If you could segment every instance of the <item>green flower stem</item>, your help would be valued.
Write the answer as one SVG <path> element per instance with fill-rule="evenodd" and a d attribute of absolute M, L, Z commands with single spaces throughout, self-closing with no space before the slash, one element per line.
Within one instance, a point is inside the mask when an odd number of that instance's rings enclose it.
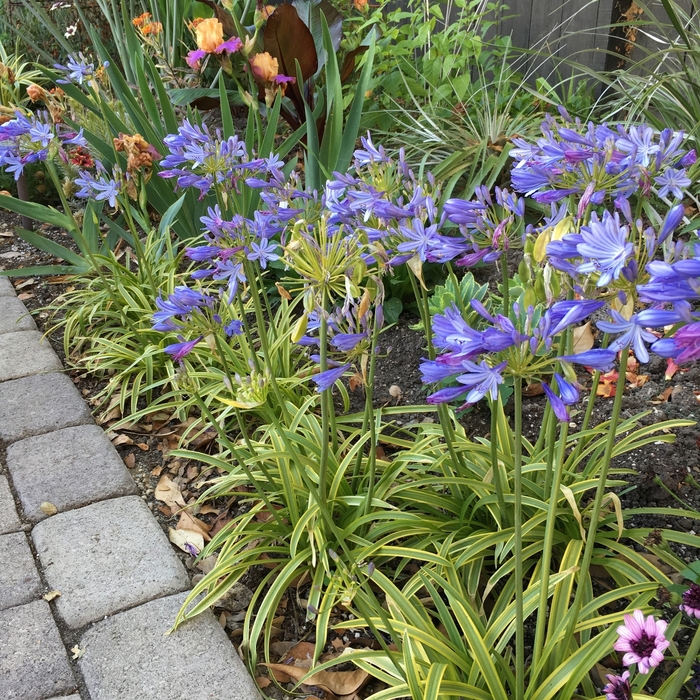
<path fill-rule="evenodd" d="M 329 434 L 330 412 L 333 407 L 329 405 L 329 398 L 332 397 L 332 391 L 329 389 L 321 392 L 321 455 L 319 467 L 319 476 L 318 487 L 320 498 L 325 500 L 326 492 L 327 467 L 330 444 Z M 327 300 L 325 290 L 324 292 L 319 317 L 320 371 L 324 372 L 328 369 L 327 346 L 327 325 L 326 308 Z"/>
<path fill-rule="evenodd" d="M 522 381 L 521 377 L 516 377 L 514 383 L 514 449 L 513 453 L 514 471 L 514 545 L 515 567 L 516 652 L 515 672 L 516 680 L 515 700 L 523 700 L 525 691 L 524 622 L 523 562 L 522 553 L 522 389 Z"/>
<path fill-rule="evenodd" d="M 588 577 L 595 544 L 603 498 L 605 493 L 607 478 L 616 438 L 616 432 L 620 417 L 622 398 L 624 394 L 624 380 L 630 348 L 624 347 L 621 352 L 618 383 L 610 423 L 608 429 L 608 436 L 602 460 L 595 497 L 593 501 L 584 552 L 578 575 L 578 583 L 573 603 L 569 613 L 571 617 L 562 642 L 563 648 L 568 648 L 573 635 L 582 605 L 586 587 L 584 583 Z"/>
<path fill-rule="evenodd" d="M 676 700 L 679 696 L 681 688 L 690 674 L 692 667 L 700 653 L 700 624 L 696 629 L 693 639 L 685 655 L 685 657 L 679 669 L 671 678 L 669 685 L 665 688 L 662 696 L 662 700 Z"/>
<path fill-rule="evenodd" d="M 268 378 L 283 415 L 287 417 L 288 412 L 286 403 L 277 382 L 275 373 L 270 364 L 271 355 L 267 335 L 267 327 L 260 299 L 259 290 L 255 273 L 251 265 L 246 264 L 245 269 L 246 277 L 250 285 L 252 302 L 253 302 L 263 358 L 268 374 Z"/>
<path fill-rule="evenodd" d="M 537 454 L 541 451 L 548 433 L 546 429 L 549 424 L 550 418 L 553 413 L 551 408 L 551 404 L 547 400 L 545 407 L 541 429 L 536 442 L 533 448 L 532 455 Z"/>
<path fill-rule="evenodd" d="M 502 267 L 503 304 L 503 315 L 509 318 L 510 312 L 509 287 L 509 278 L 507 262 L 506 251 L 503 251 L 501 259 Z"/>
<path fill-rule="evenodd" d="M 548 513 L 546 522 L 541 563 L 540 587 L 535 634 L 535 639 L 533 647 L 532 674 L 529 680 L 529 687 L 537 687 L 538 676 L 539 672 L 538 666 L 543 648 L 545 630 L 549 617 L 547 606 L 553 541 L 556 525 L 556 515 L 563 472 L 564 456 L 569 426 L 565 421 L 560 424 L 559 441 L 555 444 L 558 448 L 555 460 L 554 455 L 555 451 L 554 446 L 557 422 L 552 412 L 552 421 L 548 431 L 548 439 L 550 443 L 548 447 L 547 474 L 551 483 L 545 487 L 545 494 L 549 493 Z"/>
<path fill-rule="evenodd" d="M 250 358 L 252 359 L 255 371 L 260 373 L 260 365 L 258 356 L 254 349 L 254 344 L 251 329 L 247 319 L 247 314 L 240 294 L 236 294 L 236 298 L 240 316 L 244 329 L 244 335 L 247 341 Z"/>
<path fill-rule="evenodd" d="M 368 426 L 370 434 L 370 439 L 368 461 L 368 477 L 367 494 L 364 507 L 364 516 L 370 512 L 375 487 L 376 469 L 376 460 L 377 442 L 376 423 L 374 419 L 373 402 L 373 386 L 374 382 L 376 349 L 379 332 L 375 318 L 373 318 L 373 328 L 368 375 L 365 389 L 366 393 L 365 414 L 363 421 L 363 436 Z M 365 422 L 369 417 L 369 425 L 365 427 Z M 361 458 L 361 451 L 357 456 Z"/>
<path fill-rule="evenodd" d="M 419 287 L 415 274 L 409 274 L 414 294 L 419 310 L 428 348 L 428 356 L 432 361 L 436 355 L 432 340 L 432 327 L 427 294 L 422 285 Z M 454 445 L 455 441 L 451 412 L 446 404 L 438 404 L 437 411 L 439 420 L 452 462 L 455 466 L 459 466 L 462 473 L 467 471 L 466 467 L 461 454 L 457 452 Z M 455 496 L 459 499 L 464 498 L 461 489 L 455 482 L 454 488 Z M 455 477 L 454 469 L 449 469 L 449 477 Z"/>
<path fill-rule="evenodd" d="M 544 485 L 544 494 L 549 493 L 551 486 L 552 476 L 554 461 L 554 454 L 556 442 L 556 431 L 557 421 L 548 400 L 545 414 L 540 435 L 541 436 L 546 436 L 546 442 L 547 454 Z"/>
<path fill-rule="evenodd" d="M 496 400 L 490 400 L 491 421 L 490 426 L 490 450 L 494 484 L 498 501 L 498 505 L 502 520 L 501 527 L 510 522 L 509 512 L 505 505 L 504 492 L 504 486 L 501 479 L 501 475 L 498 460 L 498 420 L 499 414 L 502 410 L 501 398 L 499 394 Z"/>

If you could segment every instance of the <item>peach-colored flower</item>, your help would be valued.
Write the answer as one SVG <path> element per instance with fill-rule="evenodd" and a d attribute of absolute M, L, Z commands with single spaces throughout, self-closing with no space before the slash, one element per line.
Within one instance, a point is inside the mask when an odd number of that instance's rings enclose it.
<path fill-rule="evenodd" d="M 353 0 L 353 4 L 355 9 L 361 12 L 364 12 L 367 8 L 368 4 L 368 0 Z"/>
<path fill-rule="evenodd" d="M 151 34 L 156 35 L 162 32 L 162 23 L 158 22 L 150 22 L 144 26 L 141 31 L 144 36 L 150 35 Z"/>
<path fill-rule="evenodd" d="M 150 20 L 151 14 L 145 11 L 143 14 L 133 19 L 132 23 L 135 27 L 140 28 Z"/>
<path fill-rule="evenodd" d="M 127 172 L 133 173 L 144 168 L 151 168 L 154 160 L 159 160 L 161 157 L 154 147 L 150 144 L 139 134 L 129 135 L 120 133 L 119 138 L 114 138 L 115 149 L 119 152 L 125 152 L 127 156 Z"/>
<path fill-rule="evenodd" d="M 32 102 L 46 101 L 47 97 L 47 94 L 45 90 L 39 86 L 35 84 L 31 84 L 26 88 L 27 94 Z"/>
<path fill-rule="evenodd" d="M 223 34 L 223 26 L 219 20 L 215 18 L 209 18 L 198 24 L 195 30 L 197 46 L 208 53 L 213 53 L 218 46 L 224 41 Z"/>
<path fill-rule="evenodd" d="M 248 60 L 254 77 L 259 80 L 265 82 L 272 82 L 279 72 L 279 67 L 278 60 L 270 55 L 267 51 L 257 54 Z"/>

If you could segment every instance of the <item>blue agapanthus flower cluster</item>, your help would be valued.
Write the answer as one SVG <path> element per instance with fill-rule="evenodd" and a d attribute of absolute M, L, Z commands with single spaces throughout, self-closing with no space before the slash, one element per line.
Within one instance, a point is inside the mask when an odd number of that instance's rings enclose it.
<path fill-rule="evenodd" d="M 60 153 L 67 162 L 67 157 L 62 150 L 64 146 L 88 146 L 82 129 L 77 132 L 62 125 L 52 124 L 46 111 L 28 116 L 17 110 L 14 118 L 0 126 L 0 167 L 13 174 L 15 180 L 19 179 L 27 164 L 45 160 Z"/>
<path fill-rule="evenodd" d="M 245 143 L 236 136 L 224 139 L 218 131 L 213 135 L 206 125 L 200 126 L 185 120 L 176 134 L 171 134 L 165 137 L 164 142 L 170 151 L 161 162 L 159 176 L 165 178 L 175 178 L 178 188 L 196 187 L 200 192 L 200 199 L 209 193 L 215 185 L 222 191 L 238 191 L 240 180 L 258 174 L 277 173 L 283 164 L 277 156 L 272 155 L 268 158 L 250 159 Z"/>
<path fill-rule="evenodd" d="M 635 126 L 582 124 L 579 120 L 572 120 L 564 110 L 560 110 L 566 125 L 562 126 L 549 114 L 541 126 L 543 136 L 534 143 L 521 139 L 514 139 L 515 148 L 510 153 L 516 162 L 511 175 L 514 189 L 542 203 L 555 203 L 571 195 L 583 198 L 583 209 L 589 202 L 599 206 L 608 198 L 623 206 L 622 201 L 639 192 L 647 196 L 654 188 L 659 197 L 682 198 L 683 190 L 691 184 L 686 169 L 697 161 L 695 151 L 684 149 L 684 133 L 666 129 L 659 133 L 644 124 Z"/>
<path fill-rule="evenodd" d="M 59 84 L 76 84 L 81 85 L 91 80 L 96 74 L 95 65 L 86 58 L 82 52 L 79 52 L 77 56 L 69 55 L 65 65 L 59 64 L 54 64 L 54 68 L 63 73 L 66 77 L 55 80 Z M 106 68 L 109 66 L 109 62 L 104 62 L 101 67 Z"/>

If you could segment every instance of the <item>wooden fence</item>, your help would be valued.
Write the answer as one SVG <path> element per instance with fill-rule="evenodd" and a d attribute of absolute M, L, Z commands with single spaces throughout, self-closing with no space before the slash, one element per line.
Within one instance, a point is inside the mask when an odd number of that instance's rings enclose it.
<path fill-rule="evenodd" d="M 571 67 L 549 57 L 569 59 L 596 71 L 620 67 L 627 61 L 636 62 L 660 44 L 653 37 L 660 34 L 658 24 L 669 22 L 660 0 L 536 0 L 503 0 L 506 7 L 498 10 L 494 32 L 501 36 L 510 35 L 515 46 L 538 51 L 540 55 L 531 57 L 528 68 L 536 76 L 555 78 L 557 74 L 565 77 L 571 74 Z M 700 8 L 697 0 L 677 0 L 678 5 L 690 16 Z M 641 23 L 638 28 L 626 30 L 616 25 L 626 20 L 636 20 Z M 695 25 L 700 26 L 700 14 L 695 19 Z"/>

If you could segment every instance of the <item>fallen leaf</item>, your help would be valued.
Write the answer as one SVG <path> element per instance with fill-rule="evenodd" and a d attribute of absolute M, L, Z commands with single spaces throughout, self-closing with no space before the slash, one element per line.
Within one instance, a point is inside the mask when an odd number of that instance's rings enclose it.
<path fill-rule="evenodd" d="M 573 354 L 576 354 L 588 351 L 593 347 L 594 339 L 589 322 L 581 326 L 574 328 L 573 333 Z"/>
<path fill-rule="evenodd" d="M 24 256 L 23 255 L 23 253 L 19 252 L 8 252 L 4 253 L 0 253 L 0 258 L 9 259 L 15 258 Z"/>
<path fill-rule="evenodd" d="M 193 556 L 197 556 L 201 552 L 204 547 L 204 539 L 201 533 L 197 531 L 182 529 L 177 529 L 170 528 L 168 532 L 170 542 L 179 548 Z"/>
<path fill-rule="evenodd" d="M 173 515 L 171 510 L 168 506 L 162 505 L 158 506 L 158 510 L 164 515 L 169 518 Z"/>
<path fill-rule="evenodd" d="M 201 507 L 199 511 L 201 515 L 213 514 L 218 515 L 221 511 L 221 509 L 215 507 L 209 504 L 206 504 Z"/>
<path fill-rule="evenodd" d="M 533 382 L 526 387 L 523 392 L 523 396 L 531 397 L 540 395 L 544 394 L 544 390 L 541 383 L 537 382 Z"/>
<path fill-rule="evenodd" d="M 353 671 L 341 671 L 337 672 L 327 671 L 320 671 L 309 676 L 302 684 L 308 686 L 315 686 L 338 695 L 346 695 L 354 693 L 365 683 L 369 676 L 367 672 L 361 669 L 357 669 Z M 262 664 L 269 668 L 279 681 L 278 675 L 285 675 L 293 681 L 298 682 L 305 677 L 309 669 L 298 667 L 293 665 L 277 664 Z"/>
<path fill-rule="evenodd" d="M 80 649 L 78 645 L 76 645 L 69 650 L 72 652 L 72 660 L 76 660 L 80 658 L 84 655 L 85 651 L 85 649 Z"/>
<path fill-rule="evenodd" d="M 27 292 L 24 292 L 18 295 L 18 299 L 22 301 L 34 298 L 35 294 Z"/>
<path fill-rule="evenodd" d="M 163 468 L 163 466 L 157 466 L 150 472 L 151 474 L 152 475 L 157 477 L 161 475 Z"/>
<path fill-rule="evenodd" d="M 56 590 L 52 590 L 43 595 L 42 598 L 49 602 L 55 599 L 56 598 L 61 596 L 61 595 L 60 591 Z"/>
<path fill-rule="evenodd" d="M 132 469 L 135 467 L 135 456 L 133 453 L 129 453 L 131 454 L 126 455 L 123 460 L 127 468 Z"/>
<path fill-rule="evenodd" d="M 182 511 L 180 514 L 180 518 L 176 529 L 181 530 L 191 530 L 202 534 L 203 538 L 208 541 L 210 540 L 209 531 L 212 528 L 208 524 L 191 515 L 188 511 Z"/>
<path fill-rule="evenodd" d="M 663 392 L 653 399 L 651 401 L 652 404 L 658 404 L 667 402 L 671 395 L 673 391 L 673 387 L 667 387 Z"/>
<path fill-rule="evenodd" d="M 58 511 L 57 507 L 53 503 L 47 502 L 42 502 L 40 505 L 40 509 L 45 515 L 51 516 L 57 513 Z"/>
<path fill-rule="evenodd" d="M 678 367 L 672 358 L 667 358 L 667 367 L 665 373 L 665 380 L 667 381 L 671 380 L 674 375 L 679 368 Z"/>
<path fill-rule="evenodd" d="M 112 438 L 112 444 L 116 446 L 121 445 L 132 445 L 134 441 L 130 437 L 124 434 L 116 434 L 114 438 Z"/>
<path fill-rule="evenodd" d="M 145 443 L 136 443 L 136 446 L 143 451 L 147 451 L 149 450 L 149 446 Z"/>
<path fill-rule="evenodd" d="M 262 677 L 256 677 L 255 680 L 259 688 L 263 689 L 269 686 L 272 682 L 269 678 L 261 676 Z"/>
<path fill-rule="evenodd" d="M 180 487 L 165 474 L 161 477 L 154 491 L 154 498 L 167 504 L 173 511 L 187 507 L 181 493 Z"/>
<path fill-rule="evenodd" d="M 15 289 L 18 291 L 19 290 L 32 285 L 36 282 L 35 278 L 31 278 L 25 279 L 25 280 L 15 285 Z"/>

